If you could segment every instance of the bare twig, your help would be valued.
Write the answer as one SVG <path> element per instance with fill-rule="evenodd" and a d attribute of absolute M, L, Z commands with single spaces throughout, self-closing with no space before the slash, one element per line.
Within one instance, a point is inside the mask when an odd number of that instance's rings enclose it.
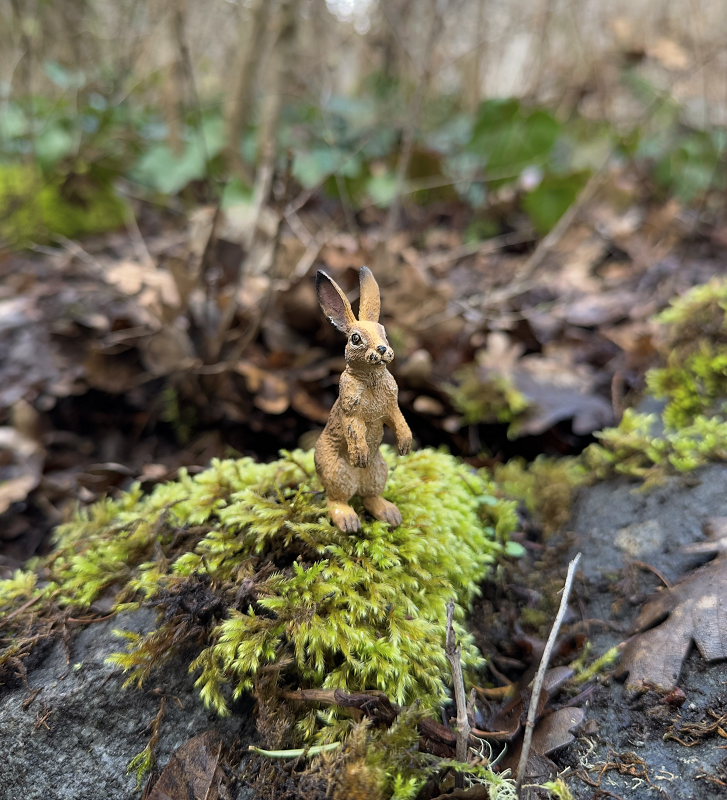
<path fill-rule="evenodd" d="M 538 268 L 545 258 L 558 243 L 584 207 L 591 199 L 606 177 L 606 170 L 610 159 L 608 157 L 598 171 L 593 174 L 576 199 L 568 208 L 553 228 L 540 242 L 530 257 L 516 276 L 519 282 L 527 281 Z"/>
<path fill-rule="evenodd" d="M 240 4 L 240 38 L 233 73 L 234 85 L 227 100 L 226 121 L 226 138 L 231 169 L 238 178 L 246 182 L 250 181 L 251 177 L 240 153 L 240 140 L 248 125 L 253 105 L 253 90 L 255 78 L 262 58 L 270 4 L 265 0 L 256 0 L 249 8 L 246 4 Z"/>
<path fill-rule="evenodd" d="M 445 653 L 452 672 L 453 684 L 457 714 L 457 728 L 456 757 L 458 761 L 467 762 L 470 731 L 471 727 L 467 711 L 467 698 L 465 692 L 461 661 L 461 644 L 456 639 L 453 627 L 454 600 L 450 599 L 447 604 L 447 621 Z M 455 777 L 455 788 L 464 788 L 464 775 L 458 772 Z"/>
<path fill-rule="evenodd" d="M 518 766 L 516 784 L 516 791 L 519 798 L 521 792 L 531 745 L 538 705 L 538 701 L 541 693 L 546 672 L 559 630 L 566 613 L 576 568 L 581 557 L 580 553 L 570 562 L 559 609 L 547 642 L 534 683 L 530 701 L 521 754 Z"/>
<path fill-rule="evenodd" d="M 125 219 L 127 230 L 137 256 L 141 264 L 153 267 L 157 265 L 150 253 L 139 227 L 135 212 L 130 203 L 125 203 Z"/>
<path fill-rule="evenodd" d="M 0 626 L 13 618 L 18 615 L 41 599 L 43 595 L 39 594 L 32 598 L 28 601 L 12 612 L 6 617 L 0 621 Z"/>
<path fill-rule="evenodd" d="M 410 164 L 422 103 L 430 82 L 433 65 L 431 60 L 433 49 L 442 27 L 442 15 L 438 9 L 436 0 L 432 0 L 430 9 L 427 15 L 430 19 L 426 42 L 421 61 L 417 68 L 416 85 L 407 113 L 407 122 L 402 134 L 402 144 L 396 170 L 396 192 L 388 212 L 385 229 L 385 241 L 391 237 L 398 226 L 402 192 Z"/>
<path fill-rule="evenodd" d="M 536 237 L 533 229 L 527 229 L 522 231 L 517 231 L 494 237 L 480 242 L 464 244 L 446 251 L 434 253 L 422 259 L 421 264 L 423 268 L 437 266 L 473 255 L 484 255 L 496 252 L 501 249 L 506 247 L 531 241 Z"/>

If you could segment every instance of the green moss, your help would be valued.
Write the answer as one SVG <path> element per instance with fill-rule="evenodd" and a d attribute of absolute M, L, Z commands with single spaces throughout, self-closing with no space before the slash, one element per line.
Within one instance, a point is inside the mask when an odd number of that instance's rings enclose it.
<path fill-rule="evenodd" d="M 538 524 L 542 526 L 546 535 L 553 533 L 566 523 L 569 517 L 574 490 L 586 481 L 587 473 L 578 459 L 572 458 L 551 458 L 540 455 L 529 465 L 524 459 L 516 458 L 495 468 L 494 476 L 496 484 L 505 497 L 522 503 Z"/>
<path fill-rule="evenodd" d="M 457 385 L 447 385 L 443 387 L 450 397 L 455 408 L 461 415 L 463 424 L 492 423 L 499 422 L 514 425 L 529 407 L 527 399 L 516 387 L 509 377 L 490 370 L 484 376 L 482 367 L 470 364 L 452 373 Z"/>
<path fill-rule="evenodd" d="M 665 326 L 663 334 L 666 365 L 649 371 L 646 377 L 648 393 L 666 402 L 660 418 L 627 409 L 618 427 L 595 434 L 601 443 L 589 446 L 584 455 L 586 465 L 601 479 L 615 473 L 646 480 L 647 484 L 657 482 L 670 472 L 692 470 L 710 461 L 727 459 L 727 424 L 722 417 L 727 411 L 727 280 L 715 279 L 706 284 L 695 287 L 655 318 Z"/>
<path fill-rule="evenodd" d="M 575 799 L 562 778 L 557 778 L 556 780 L 547 782 L 542 784 L 542 788 L 547 790 L 554 800 L 573 800 Z"/>
<path fill-rule="evenodd" d="M 112 659 L 129 672 L 129 680 L 141 683 L 153 668 L 184 645 L 194 645 L 190 669 L 198 672 L 197 685 L 206 704 L 225 714 L 231 697 L 269 681 L 304 688 L 380 689 L 400 705 L 418 700 L 422 708 L 436 707 L 444 697 L 448 671 L 443 649 L 446 601 L 453 596 L 457 599 L 457 618 L 461 621 L 482 580 L 516 522 L 513 504 L 497 500 L 486 475 L 473 472 L 447 454 L 426 449 L 400 459 L 387 449 L 384 454 L 391 468 L 386 495 L 400 507 L 404 522 L 397 530 L 377 521 L 365 521 L 360 535 L 344 535 L 330 523 L 310 453 L 297 451 L 267 465 L 249 459 L 214 461 L 209 469 L 192 478 L 186 474 L 144 496 L 138 485 L 118 499 L 98 502 L 56 530 L 56 551 L 39 565 L 48 582 L 37 590 L 22 572 L 12 581 L 0 582 L 0 602 L 12 600 L 14 605 L 38 592 L 60 604 L 86 608 L 105 592 L 114 592 L 117 609 L 133 608 L 144 602 L 159 609 L 159 628 L 145 636 L 127 633 L 128 649 Z M 466 667 L 476 667 L 482 660 L 471 638 L 457 622 Z M 306 733 L 313 734 L 315 716 L 306 721 Z M 0 617 L 10 609 L 0 606 Z"/>
<path fill-rule="evenodd" d="M 545 625 L 552 619 L 552 615 L 545 611 L 540 609 L 526 607 L 521 610 L 521 619 L 524 624 L 530 626 L 531 628 L 538 629 Z"/>
<path fill-rule="evenodd" d="M 114 192 L 110 182 L 86 180 L 79 181 L 82 189 L 75 187 L 72 193 L 60 178 L 47 180 L 34 168 L 21 165 L 0 165 L 0 238 L 12 245 L 24 245 L 29 242 L 47 241 L 49 233 L 58 234 L 70 239 L 114 229 L 124 224 L 125 214 L 124 204 Z"/>
<path fill-rule="evenodd" d="M 580 657 L 570 665 L 574 672 L 574 676 L 570 679 L 570 683 L 576 686 L 582 685 L 590 680 L 594 677 L 603 673 L 614 665 L 620 657 L 620 650 L 618 646 L 614 646 L 593 661 L 590 665 L 586 666 L 591 647 L 589 641 Z"/>

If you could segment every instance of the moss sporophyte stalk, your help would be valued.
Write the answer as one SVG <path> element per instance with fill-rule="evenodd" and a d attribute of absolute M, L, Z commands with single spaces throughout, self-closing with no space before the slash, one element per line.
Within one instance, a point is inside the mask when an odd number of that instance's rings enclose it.
<path fill-rule="evenodd" d="M 152 670 L 175 652 L 191 653 L 189 666 L 205 704 L 226 715 L 233 700 L 262 681 L 303 688 L 379 689 L 402 706 L 417 701 L 422 709 L 437 707 L 444 698 L 448 672 L 444 652 L 446 602 L 456 597 L 457 634 L 462 640 L 465 667 L 474 668 L 483 662 L 461 621 L 482 580 L 516 524 L 514 504 L 497 499 L 487 475 L 472 470 L 447 453 L 426 449 L 401 458 L 383 448 L 390 472 L 385 496 L 399 507 L 404 521 L 397 528 L 367 519 L 358 505 L 364 528 L 357 534 L 344 534 L 330 522 L 310 451 L 284 452 L 278 461 L 261 465 L 249 459 L 214 461 L 208 469 L 193 477 L 185 473 L 144 496 L 138 484 L 117 499 L 101 501 L 83 510 L 55 532 L 55 551 L 28 571 L 0 583 L 0 610 L 4 614 L 39 595 L 41 601 L 83 610 L 103 595 L 114 595 L 115 611 L 150 605 L 159 611 L 157 629 L 144 635 L 118 631 L 127 641 L 126 650 L 110 657 L 129 674 L 127 683 L 141 684 Z M 315 712 L 300 724 L 307 735 L 315 733 Z"/>

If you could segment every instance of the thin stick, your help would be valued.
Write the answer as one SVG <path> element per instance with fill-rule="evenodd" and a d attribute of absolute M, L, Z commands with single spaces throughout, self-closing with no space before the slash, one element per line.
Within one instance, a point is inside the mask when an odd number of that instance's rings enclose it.
<path fill-rule="evenodd" d="M 31 606 L 43 597 L 43 594 L 38 594 L 12 612 L 6 617 L 0 620 L 0 625 L 4 624 Z"/>
<path fill-rule="evenodd" d="M 520 797 L 533 734 L 539 699 L 549 662 L 559 630 L 566 612 L 576 568 L 581 557 L 581 552 L 570 562 L 559 609 L 547 642 L 535 680 L 530 702 L 524 736 L 522 749 L 518 767 L 516 785 L 516 794 Z"/>
<path fill-rule="evenodd" d="M 602 165 L 590 178 L 576 199 L 560 218 L 554 227 L 539 243 L 533 253 L 518 272 L 517 279 L 522 282 L 527 281 L 535 272 L 546 257 L 562 238 L 586 204 L 592 199 L 598 189 L 604 181 L 606 176 L 606 171 L 610 158 L 606 158 Z"/>
<path fill-rule="evenodd" d="M 467 763 L 468 757 L 468 743 L 471 727 L 467 711 L 467 701 L 464 684 L 461 661 L 461 643 L 456 641 L 453 628 L 454 600 L 450 599 L 447 604 L 447 624 L 445 654 L 449 662 L 452 673 L 454 691 L 457 713 L 456 760 Z M 464 788 L 464 775 L 458 771 L 455 776 L 455 788 Z"/>

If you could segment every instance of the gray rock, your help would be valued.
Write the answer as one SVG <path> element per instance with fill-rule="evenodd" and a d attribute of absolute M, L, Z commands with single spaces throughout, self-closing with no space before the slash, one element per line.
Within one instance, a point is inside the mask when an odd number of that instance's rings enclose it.
<path fill-rule="evenodd" d="M 571 553 L 582 552 L 581 567 L 586 583 L 582 590 L 585 617 L 619 623 L 618 630 L 592 624 L 588 634 L 596 656 L 627 639 L 632 623 L 645 597 L 662 586 L 660 580 L 645 568 L 633 572 L 628 591 L 635 593 L 631 600 L 616 583 L 624 579 L 626 561 L 635 560 L 652 566 L 673 583 L 707 558 L 681 553 L 682 546 L 705 540 L 703 525 L 710 516 L 727 516 L 727 465 L 713 464 L 681 476 L 670 477 L 663 485 L 646 492 L 640 490 L 641 484 L 625 479 L 607 481 L 582 489 L 575 504 L 568 529 L 577 535 Z M 696 723 L 712 720 L 708 710 L 722 710 L 727 702 L 727 661 L 707 664 L 696 650 L 687 658 L 678 681 L 688 700 L 680 709 L 664 705 L 653 692 L 638 700 L 613 681 L 597 686 L 587 705 L 587 727 L 557 766 L 590 769 L 590 779 L 598 780 L 599 768 L 620 753 L 642 759 L 653 784 L 614 769 L 602 775 L 602 786 L 617 796 L 638 800 L 648 800 L 662 796 L 677 800 L 726 796 L 722 787 L 703 778 L 707 775 L 722 781 L 727 760 L 717 746 L 718 736 L 690 749 L 663 737 L 670 724 Z M 591 800 L 594 789 L 571 773 L 565 779 L 576 800 Z"/>
<path fill-rule="evenodd" d="M 29 691 L 24 686 L 0 687 L 0 751 L 3 757 L 0 772 L 0 800 L 131 800 L 139 797 L 135 775 L 126 772 L 128 762 L 148 744 L 148 726 L 159 710 L 161 695 L 167 696 L 156 755 L 159 766 L 165 766 L 172 751 L 197 734 L 212 729 L 218 730 L 224 743 L 238 738 L 247 743 L 255 738 L 251 701 L 239 702 L 225 720 L 205 709 L 193 685 L 194 677 L 187 673 L 186 662 L 179 658 L 152 674 L 142 690 L 134 688 L 122 689 L 123 676 L 104 660 L 110 653 L 123 650 L 123 641 L 111 633 L 116 628 L 147 632 L 154 624 L 154 613 L 145 609 L 86 627 L 71 642 L 68 662 L 62 642 L 55 643 L 41 664 L 28 672 Z M 23 703 L 39 688 L 36 698 L 24 710 Z"/>
<path fill-rule="evenodd" d="M 687 474 L 668 478 L 663 485 L 644 492 L 639 483 L 625 479 L 604 482 L 583 490 L 575 504 L 569 527 L 577 536 L 576 546 L 583 554 L 580 568 L 587 579 L 619 574 L 626 560 L 641 560 L 658 569 L 672 582 L 699 563 L 699 558 L 679 552 L 681 547 L 704 540 L 703 525 L 710 516 L 727 516 L 727 465 L 713 464 Z"/>

